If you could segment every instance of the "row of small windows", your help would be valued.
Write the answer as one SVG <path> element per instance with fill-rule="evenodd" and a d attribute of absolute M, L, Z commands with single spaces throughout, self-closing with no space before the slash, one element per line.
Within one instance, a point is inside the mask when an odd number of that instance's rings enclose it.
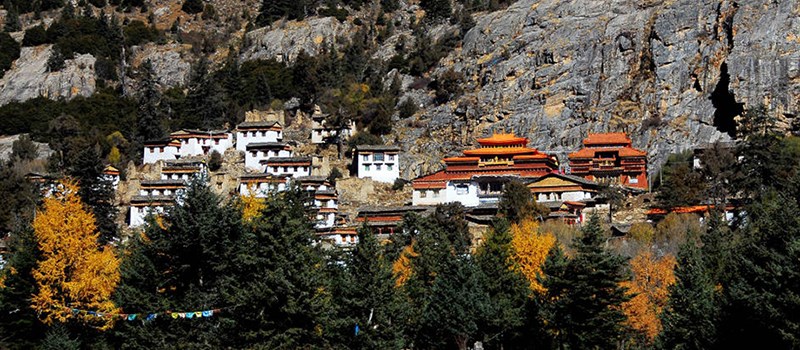
<path fill-rule="evenodd" d="M 373 161 L 384 161 L 386 155 L 386 160 L 389 161 L 394 161 L 395 159 L 395 155 L 393 154 L 384 155 L 384 153 L 374 153 L 373 156 Z M 362 155 L 362 161 L 369 161 L 370 159 L 368 154 L 364 154 L 366 155 Z"/>
<path fill-rule="evenodd" d="M 250 132 L 240 132 L 242 133 L 242 137 L 248 137 L 248 133 L 250 137 L 264 136 L 263 137 L 267 136 L 267 133 L 269 132 L 277 134 L 277 137 L 280 138 L 280 133 L 274 131 L 252 131 Z"/>
<path fill-rule="evenodd" d="M 307 167 L 281 167 L 273 166 L 271 167 L 270 167 L 272 172 L 274 173 L 278 173 L 279 171 L 283 173 L 290 172 L 306 172 Z"/>
<path fill-rule="evenodd" d="M 392 164 L 386 164 L 386 170 L 388 171 L 392 171 L 394 167 L 394 165 Z M 382 164 L 375 164 L 375 169 L 376 171 L 380 171 L 383 169 Z M 364 171 L 370 171 L 372 167 L 373 166 L 369 164 L 365 164 L 364 167 Z"/>
<path fill-rule="evenodd" d="M 257 157 L 259 153 L 263 153 L 264 156 L 270 156 L 270 154 L 275 157 L 279 156 L 279 152 L 281 151 L 266 151 L 264 152 L 254 151 L 249 152 L 251 153 L 252 157 Z"/>

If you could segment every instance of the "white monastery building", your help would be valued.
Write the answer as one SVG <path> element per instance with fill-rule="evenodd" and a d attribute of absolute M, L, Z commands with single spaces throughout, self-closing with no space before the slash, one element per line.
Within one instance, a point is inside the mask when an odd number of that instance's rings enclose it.
<path fill-rule="evenodd" d="M 358 178 L 370 178 L 375 181 L 388 183 L 392 183 L 399 178 L 399 154 L 400 148 L 396 146 L 374 145 L 361 145 L 356 147 L 355 154 L 357 165 Z"/>
<path fill-rule="evenodd" d="M 257 122 L 244 122 L 238 125 L 236 129 L 236 149 L 239 151 L 247 151 L 248 146 L 252 144 L 274 143 L 281 142 L 283 138 L 282 127 L 280 123 L 273 121 L 259 121 Z"/>

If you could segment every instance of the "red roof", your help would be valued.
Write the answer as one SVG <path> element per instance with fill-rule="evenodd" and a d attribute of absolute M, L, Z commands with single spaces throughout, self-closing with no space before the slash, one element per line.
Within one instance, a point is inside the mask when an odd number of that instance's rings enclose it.
<path fill-rule="evenodd" d="M 642 157 L 646 156 L 646 152 L 630 147 L 605 147 L 601 148 L 584 148 L 578 151 L 569 154 L 569 158 L 594 158 L 596 152 L 611 152 L 616 151 L 620 157 Z"/>
<path fill-rule="evenodd" d="M 442 159 L 445 163 L 458 162 L 476 162 L 480 161 L 480 157 L 451 157 L 447 158 Z"/>
<path fill-rule="evenodd" d="M 466 156 L 474 155 L 514 155 L 531 154 L 535 154 L 539 152 L 535 149 L 524 147 L 510 147 L 506 148 L 482 148 L 462 151 Z"/>
<path fill-rule="evenodd" d="M 510 145 L 521 144 L 522 146 L 527 145 L 529 139 L 522 137 L 518 137 L 513 134 L 508 134 L 505 133 L 501 134 L 495 134 L 490 137 L 486 138 L 481 138 L 477 140 L 480 145 Z"/>
<path fill-rule="evenodd" d="M 584 139 L 583 144 L 588 146 L 591 145 L 602 145 L 606 144 L 613 145 L 620 145 L 618 144 L 631 145 L 631 140 L 625 133 L 619 132 L 615 133 L 590 133 L 586 139 Z"/>

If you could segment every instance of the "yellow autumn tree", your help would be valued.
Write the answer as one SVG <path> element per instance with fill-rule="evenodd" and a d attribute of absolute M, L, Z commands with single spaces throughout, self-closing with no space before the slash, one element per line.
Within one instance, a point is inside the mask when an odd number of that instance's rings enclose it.
<path fill-rule="evenodd" d="M 97 240 L 99 235 L 95 225 L 95 218 L 84 206 L 78 194 L 78 187 L 75 182 L 67 180 L 58 184 L 57 189 L 51 196 L 45 198 L 43 206 L 33 222 L 34 232 L 42 255 L 33 273 L 39 291 L 32 297 L 32 308 L 39 312 L 45 323 L 62 322 L 75 318 L 101 330 L 109 329 L 113 323 L 113 319 L 109 317 L 99 317 L 83 312 L 73 313 L 69 309 L 87 310 L 102 313 L 111 313 L 118 310 L 111 300 L 111 296 L 120 280 L 119 261 L 110 247 L 99 247 Z"/>
<path fill-rule="evenodd" d="M 396 279 L 396 286 L 399 287 L 403 286 L 410 278 L 413 272 L 411 264 L 411 259 L 419 255 L 415 251 L 412 243 L 405 247 L 398 258 L 393 264 L 392 269 L 394 275 Z"/>
<path fill-rule="evenodd" d="M 264 198 L 259 198 L 256 196 L 257 192 L 256 188 L 252 186 L 248 186 L 248 194 L 240 196 L 241 203 L 242 217 L 245 222 L 252 222 L 256 218 L 261 215 L 261 213 L 266 206 L 266 202 Z"/>
<path fill-rule="evenodd" d="M 542 293 L 545 291 L 543 286 L 539 282 L 537 276 L 542 274 L 542 268 L 545 261 L 550 250 L 556 243 L 556 239 L 554 235 L 550 233 L 538 233 L 538 224 L 533 218 L 527 218 L 518 223 L 512 224 L 511 229 L 513 254 L 512 256 L 516 264 L 522 273 L 529 281 L 531 290 L 536 293 Z"/>
<path fill-rule="evenodd" d="M 669 294 L 668 287 L 675 283 L 674 268 L 676 264 L 676 260 L 674 256 L 668 254 L 660 258 L 656 258 L 650 250 L 645 250 L 633 258 L 630 263 L 633 274 L 633 280 L 623 282 L 623 286 L 627 287 L 632 299 L 622 305 L 627 318 L 627 322 L 631 328 L 642 333 L 649 345 L 660 332 L 662 326 L 659 316 L 668 301 Z"/>

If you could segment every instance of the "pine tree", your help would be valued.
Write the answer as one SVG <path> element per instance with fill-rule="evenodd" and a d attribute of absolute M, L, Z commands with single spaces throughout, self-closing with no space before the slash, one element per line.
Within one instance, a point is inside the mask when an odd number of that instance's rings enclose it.
<path fill-rule="evenodd" d="M 4 1 L 4 7 L 8 13 L 6 13 L 4 31 L 9 33 L 14 32 L 21 30 L 21 28 L 19 16 L 19 12 L 16 6 L 15 6 L 9 1 Z"/>
<path fill-rule="evenodd" d="M 158 89 L 154 71 L 151 62 L 148 60 L 141 65 L 142 75 L 139 84 L 138 110 L 137 127 L 137 139 L 140 143 L 152 140 L 159 140 L 167 136 L 164 124 L 164 120 L 165 114 L 161 106 L 161 94 Z"/>
<path fill-rule="evenodd" d="M 92 209 L 97 227 L 100 233 L 99 244 L 105 244 L 118 239 L 116 219 L 119 211 L 114 203 L 114 190 L 112 182 L 102 174 L 104 167 L 98 146 L 90 146 L 80 150 L 71 163 L 69 174 L 77 179 L 80 184 L 79 194 L 83 202 Z"/>
<path fill-rule="evenodd" d="M 229 119 L 224 100 L 224 95 L 220 82 L 211 75 L 208 70 L 208 63 L 206 59 L 202 58 L 199 63 L 195 66 L 190 84 L 189 91 L 186 98 L 186 104 L 183 127 L 212 129 L 222 127 L 224 122 Z"/>
<path fill-rule="evenodd" d="M 240 250 L 253 247 L 244 244 L 241 214 L 234 205 L 226 203 L 207 186 L 205 180 L 200 178 L 189 185 L 182 201 L 160 218 L 151 217 L 142 235 L 131 240 L 126 258 L 121 266 L 122 282 L 114 298 L 125 313 L 145 313 L 157 311 L 195 311 L 236 306 L 234 295 L 240 282 L 246 281 L 235 263 L 234 258 Z M 228 341 L 234 337 L 237 309 L 224 309 L 219 317 L 196 319 L 191 322 L 180 322 L 162 315 L 144 325 L 130 322 L 120 323 L 116 330 L 121 344 L 131 348 L 203 347 L 219 348 L 229 345 Z"/>
<path fill-rule="evenodd" d="M 537 204 L 531 194 L 530 190 L 521 181 L 512 181 L 505 184 L 502 197 L 499 204 L 499 213 L 503 214 L 510 222 L 517 223 L 527 218 L 531 218 L 541 220 L 549 214 L 549 209 Z"/>
<path fill-rule="evenodd" d="M 252 222 L 253 227 L 247 230 L 240 250 L 232 257 L 233 263 L 241 270 L 240 274 L 229 278 L 231 289 L 227 293 L 233 296 L 236 304 L 247 305 L 237 310 L 234 341 L 231 346 L 242 348 L 256 346 L 267 348 L 296 348 L 325 347 L 322 332 L 330 316 L 330 287 L 324 272 L 321 248 L 314 244 L 313 222 L 309 219 L 308 193 L 301 188 L 294 187 L 268 198 L 264 211 Z"/>
<path fill-rule="evenodd" d="M 508 223 L 501 219 L 496 222 L 488 233 L 485 241 L 479 248 L 475 256 L 476 263 L 486 277 L 486 292 L 490 295 L 486 316 L 481 327 L 484 334 L 484 344 L 491 347 L 514 348 L 513 344 L 526 336 L 530 338 L 532 334 L 525 334 L 523 328 L 528 318 L 527 314 L 529 307 L 531 291 L 528 287 L 528 282 L 522 274 L 520 269 L 514 258 L 513 240 Z"/>
<path fill-rule="evenodd" d="M 567 347 L 571 349 L 615 348 L 625 332 L 624 326 L 625 316 L 620 306 L 629 299 L 624 288 L 620 286 L 620 282 L 627 280 L 625 259 L 604 249 L 605 239 L 597 216 L 593 215 L 583 228 L 581 236 L 573 242 L 577 254 L 564 264 L 558 249 L 549 257 L 544 270 L 545 279 L 543 284 L 547 291 L 543 315 L 558 347 Z"/>
<path fill-rule="evenodd" d="M 414 347 L 427 348 L 457 347 L 463 349 L 472 341 L 478 340 L 480 333 L 479 322 L 486 314 L 488 295 L 485 288 L 486 278 L 468 253 L 470 241 L 463 215 L 463 208 L 457 205 L 438 206 L 433 216 L 427 218 L 411 217 L 404 220 L 404 230 L 416 233 L 414 247 L 417 254 L 410 258 L 412 274 L 403 287 L 411 302 L 408 335 L 414 341 Z"/>
<path fill-rule="evenodd" d="M 749 224 L 743 229 L 743 243 L 739 249 L 733 275 L 726 289 L 728 300 L 727 310 L 724 316 L 726 322 L 724 332 L 720 337 L 726 345 L 753 346 L 763 346 L 767 348 L 791 348 L 800 346 L 800 298 L 796 298 L 800 290 L 800 244 L 800 210 L 794 198 L 788 198 L 772 190 L 760 195 L 757 202 L 747 208 Z"/>
<path fill-rule="evenodd" d="M 11 349 L 30 349 L 41 337 L 45 330 L 44 324 L 39 321 L 37 315 L 30 306 L 30 296 L 36 292 L 36 282 L 33 277 L 32 272 L 40 258 L 36 240 L 32 227 L 19 227 L 11 236 L 9 242 L 9 252 L 4 256 L 6 264 L 0 273 L 0 342 Z"/>
<path fill-rule="evenodd" d="M 450 18 L 452 12 L 452 8 L 449 0 L 420 0 L 420 6 L 426 13 L 426 19 L 431 21 L 435 21 Z"/>
<path fill-rule="evenodd" d="M 310 1 L 306 0 L 263 0 L 262 4 L 260 8 L 256 22 L 260 26 L 266 26 L 279 19 L 286 16 L 288 20 L 298 19 L 303 19 Z"/>
<path fill-rule="evenodd" d="M 339 305 L 337 317 L 340 321 L 341 329 L 336 335 L 340 343 L 350 349 L 400 349 L 404 347 L 403 336 L 403 300 L 395 284 L 391 263 L 386 257 L 374 234 L 365 227 L 359 231 L 359 243 L 347 259 L 344 277 L 334 290 L 341 291 L 334 295 L 335 304 Z M 357 324 L 359 328 L 359 334 L 354 336 L 354 329 Z"/>
<path fill-rule="evenodd" d="M 713 348 L 716 337 L 715 327 L 719 311 L 716 302 L 715 287 L 706 267 L 700 249 L 694 241 L 690 240 L 682 245 L 678 255 L 678 261 L 675 273 L 676 283 L 669 288 L 670 293 L 668 303 L 661 316 L 663 330 L 657 339 L 658 348 L 669 349 L 706 349 Z"/>

